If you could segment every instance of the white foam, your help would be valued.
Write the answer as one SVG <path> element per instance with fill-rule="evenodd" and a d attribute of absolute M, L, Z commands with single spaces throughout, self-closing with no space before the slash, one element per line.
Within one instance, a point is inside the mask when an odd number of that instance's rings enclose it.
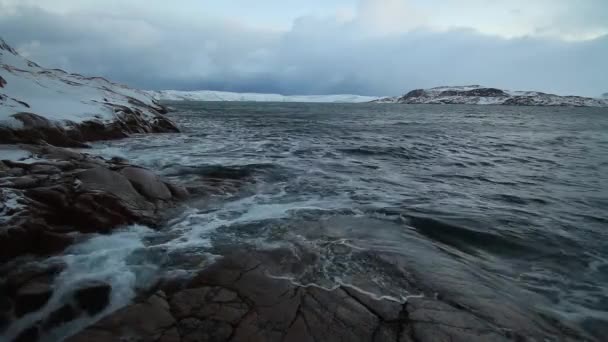
<path fill-rule="evenodd" d="M 54 291 L 50 300 L 41 310 L 25 316 L 14 323 L 4 335 L 0 335 L 0 339 L 9 341 L 15 338 L 19 332 L 37 322 L 62 306 L 66 301 L 65 297 L 85 281 L 100 281 L 110 284 L 112 288 L 109 306 L 98 314 L 92 317 L 84 317 L 63 326 L 44 337 L 42 341 L 55 341 L 60 340 L 76 332 L 98 320 L 102 317 L 126 305 L 134 298 L 137 288 L 143 288 L 152 284 L 154 279 L 157 275 L 158 267 L 143 258 L 136 258 L 135 252 L 144 248 L 143 238 L 155 232 L 142 226 L 132 226 L 111 235 L 99 235 L 87 240 L 68 249 L 64 255 L 48 259 L 46 263 L 65 263 L 66 267 L 55 280 L 53 285 Z"/>

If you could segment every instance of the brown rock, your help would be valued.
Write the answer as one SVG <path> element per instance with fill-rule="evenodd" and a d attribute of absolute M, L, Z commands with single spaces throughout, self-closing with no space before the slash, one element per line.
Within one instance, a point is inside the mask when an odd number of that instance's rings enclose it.
<path fill-rule="evenodd" d="M 135 304 L 120 310 L 105 318 L 92 327 L 66 340 L 70 342 L 87 342 L 124 341 L 123 337 L 128 338 L 134 341 L 154 341 L 161 337 L 165 338 L 166 342 L 170 342 L 172 337 L 175 338 L 175 331 L 171 332 L 171 328 L 175 325 L 175 320 L 166 308 L 166 301 L 159 296 L 153 295 L 150 299 L 142 303 Z"/>
<path fill-rule="evenodd" d="M 169 341 L 371 341 L 377 342 L 384 341 L 492 341 L 521 340 L 554 340 L 561 335 L 535 335 L 503 327 L 462 307 L 431 298 L 409 298 L 406 303 L 375 299 L 351 287 L 338 287 L 334 289 L 325 289 L 314 286 L 300 287 L 286 280 L 270 278 L 267 274 L 276 272 L 271 263 L 259 264 L 265 258 L 264 253 L 237 253 L 227 256 L 204 270 L 188 284 L 188 288 L 170 294 L 168 304 L 173 315 L 162 324 L 155 323 L 144 329 L 141 324 L 153 315 L 138 319 L 124 312 L 138 312 L 142 304 L 135 304 L 76 335 L 71 341 L 83 341 L 94 335 L 117 341 L 128 338 L 144 341 L 154 341 L 165 338 Z M 151 305 L 167 313 L 162 296 L 155 296 L 162 304 Z M 124 326 L 133 327 L 129 331 Z M 154 301 L 150 298 L 147 305 Z"/>
<path fill-rule="evenodd" d="M 139 193 L 151 200 L 170 200 L 172 197 L 172 193 L 156 174 L 146 169 L 135 167 L 127 167 L 121 170 L 121 172 L 132 184 Z"/>
<path fill-rule="evenodd" d="M 142 211 L 153 209 L 153 205 L 146 201 L 137 191 L 126 177 L 119 173 L 103 167 L 98 167 L 79 173 L 76 177 L 82 182 L 81 191 L 104 192 L 116 197 L 128 208 L 134 211 Z"/>

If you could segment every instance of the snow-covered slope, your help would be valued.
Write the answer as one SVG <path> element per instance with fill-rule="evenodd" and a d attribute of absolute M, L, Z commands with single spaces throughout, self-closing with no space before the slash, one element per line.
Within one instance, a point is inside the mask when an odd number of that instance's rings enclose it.
<path fill-rule="evenodd" d="M 124 133 L 161 131 L 172 126 L 171 131 L 176 128 L 160 114 L 166 110 L 144 91 L 134 90 L 99 77 L 87 77 L 55 69 L 46 69 L 24 58 L 0 38 L 0 135 L 0 142 L 35 142 L 24 138 L 21 131 L 44 127 L 55 131 L 62 130 L 73 133 L 73 140 L 87 140 L 87 136 L 78 138 L 79 125 L 86 123 L 110 129 L 113 137 L 117 137 L 120 130 Z M 46 140 L 39 135 L 38 139 Z"/>
<path fill-rule="evenodd" d="M 396 103 L 419 104 L 449 104 L 510 105 L 533 106 L 573 106 L 596 107 L 608 107 L 608 101 L 604 99 L 600 99 L 576 96 L 562 96 L 534 91 L 509 91 L 496 88 L 486 87 L 476 85 L 466 86 L 439 87 L 428 89 L 420 89 L 414 90 L 402 96 L 385 98 L 373 101 L 379 103 Z"/>
<path fill-rule="evenodd" d="M 263 102 L 306 102 L 329 103 L 357 103 L 375 101 L 378 97 L 351 95 L 297 95 L 291 96 L 276 94 L 246 93 L 240 93 L 202 90 L 200 91 L 187 91 L 164 90 L 160 91 L 149 91 L 148 93 L 156 99 L 162 101 L 240 101 Z"/>

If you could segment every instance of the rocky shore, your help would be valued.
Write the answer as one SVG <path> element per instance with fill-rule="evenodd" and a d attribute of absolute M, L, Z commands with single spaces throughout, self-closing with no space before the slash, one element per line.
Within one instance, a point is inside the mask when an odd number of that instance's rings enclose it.
<path fill-rule="evenodd" d="M 466 283 L 461 284 L 456 276 L 451 283 L 434 284 L 432 275 L 419 275 L 410 290 L 418 294 L 401 299 L 380 297 L 348 285 L 325 288 L 312 284 L 300 284 L 282 275 L 293 273 L 298 264 L 290 250 L 224 250 L 221 259 L 186 278 L 160 279 L 139 291 L 135 301 L 114 311 L 110 306 L 113 286 L 102 281 L 83 280 L 64 293 L 55 293 L 54 282 L 65 270 L 65 265 L 59 262 L 35 263 L 93 235 L 111 233 L 113 229 L 136 223 L 162 229 L 165 220 L 189 195 L 187 188 L 167 182 L 150 171 L 116 158 L 109 160 L 49 145 L 20 145 L 12 150 L 18 157 L 0 162 L 2 230 L 0 234 L 1 266 L 0 334 L 15 342 L 54 341 L 54 331 L 88 318 L 100 320 L 68 338 L 69 342 L 100 341 L 145 341 L 168 342 L 207 341 L 535 341 L 543 340 L 568 341 L 580 340 L 580 335 L 566 327 L 559 329 L 530 317 L 508 305 L 501 306 L 491 300 L 476 302 L 475 294 L 467 293 Z"/>
<path fill-rule="evenodd" d="M 396 341 L 410 342 L 425 341 L 577 341 L 579 337 L 569 331 L 545 331 L 534 326 L 531 322 L 498 320 L 456 303 L 425 295 L 413 296 L 401 301 L 389 298 L 378 298 L 351 286 L 337 286 L 329 289 L 311 285 L 296 284 L 288 279 L 278 277 L 280 265 L 273 261 L 279 260 L 290 252 L 278 250 L 270 253 L 247 251 L 234 251 L 201 272 L 185 284 L 173 284 L 158 287 L 155 292 L 116 312 L 69 339 L 70 342 L 133 341 L 182 342 L 207 341 Z"/>
<path fill-rule="evenodd" d="M 412 296 L 400 299 L 380 297 L 348 285 L 325 288 L 312 284 L 300 284 L 284 276 L 302 263 L 289 250 L 277 249 L 267 251 L 226 249 L 215 263 L 203 266 L 189 277 L 153 279 L 146 287 L 136 289 L 135 300 L 127 296 L 117 304 L 111 300 L 118 290 L 107 282 L 77 277 L 71 286 L 60 290 L 55 284 L 70 267 L 57 256 L 94 237 L 108 235 L 126 226 L 139 224 L 154 229 L 163 229 L 166 221 L 189 199 L 238 188 L 244 175 L 228 175 L 220 169 L 201 174 L 196 187 L 186 188 L 162 178 L 151 171 L 118 158 L 106 159 L 65 147 L 86 148 L 89 141 L 123 138 L 134 133 L 177 132 L 177 128 L 164 114 L 166 109 L 145 94 L 108 81 L 44 68 L 19 56 L 15 50 L 0 39 L 0 145 L 0 179 L 0 340 L 19 342 L 57 341 L 75 332 L 68 342 L 100 341 L 183 342 L 198 341 L 410 341 L 576 341 L 582 338 L 576 331 L 529 316 L 515 305 L 498 301 L 489 289 L 483 293 L 478 285 L 473 293 L 468 283 L 452 271 L 448 282 L 438 282 L 433 270 L 415 276 L 405 260 L 378 254 L 384 261 L 408 275 Z M 68 325 L 71 333 L 56 333 Z"/>
<path fill-rule="evenodd" d="M 73 244 L 87 238 L 91 234 L 109 234 L 115 228 L 133 224 L 142 224 L 153 228 L 161 225 L 167 212 L 189 196 L 186 189 L 163 180 L 152 172 L 118 159 L 108 160 L 49 145 L 21 145 L 12 149 L 5 148 L 1 151 L 30 156 L 16 160 L 0 160 L 0 218 L 2 225 L 0 232 L 0 260 L 3 264 L 0 270 L 0 292 L 3 298 L 0 308 L 0 333 L 9 328 L 16 320 L 44 308 L 53 295 L 53 281 L 63 271 L 64 265 L 27 263 L 33 260 L 58 254 Z M 67 297 L 73 297 L 73 302 L 45 315 L 31 326 L 27 327 L 16 336 L 15 341 L 36 341 L 39 335 L 69 321 L 77 319 L 81 315 L 94 315 L 102 311 L 108 305 L 111 288 L 108 283 L 84 281 Z"/>

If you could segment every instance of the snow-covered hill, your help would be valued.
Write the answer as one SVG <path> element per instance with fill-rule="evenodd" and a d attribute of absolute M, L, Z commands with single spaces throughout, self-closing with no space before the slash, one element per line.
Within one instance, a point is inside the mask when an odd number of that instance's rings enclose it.
<path fill-rule="evenodd" d="M 164 90 L 160 91 L 148 91 L 148 93 L 156 99 L 162 101 L 240 101 L 263 102 L 306 102 L 329 103 L 358 103 L 374 101 L 378 99 L 378 97 L 351 95 L 297 95 L 291 96 L 276 94 L 246 93 L 240 93 L 202 90 L 200 91 L 187 91 Z"/>
<path fill-rule="evenodd" d="M 567 106 L 590 107 L 608 107 L 608 101 L 604 99 L 600 99 L 576 96 L 563 96 L 533 91 L 509 91 L 496 88 L 486 87 L 476 85 L 466 86 L 439 87 L 428 89 L 420 89 L 414 90 L 402 96 L 384 98 L 374 101 L 378 103 L 434 104 L 452 104 L 503 105 L 538 106 Z"/>
<path fill-rule="evenodd" d="M 58 145 L 81 146 L 83 141 L 122 137 L 135 132 L 151 132 L 176 131 L 175 126 L 162 115 L 166 109 L 144 91 L 135 90 L 99 77 L 86 77 L 81 75 L 68 73 L 62 70 L 44 68 L 24 58 L 0 38 L 0 143 L 15 143 L 19 142 L 38 143 L 42 141 Z"/>

